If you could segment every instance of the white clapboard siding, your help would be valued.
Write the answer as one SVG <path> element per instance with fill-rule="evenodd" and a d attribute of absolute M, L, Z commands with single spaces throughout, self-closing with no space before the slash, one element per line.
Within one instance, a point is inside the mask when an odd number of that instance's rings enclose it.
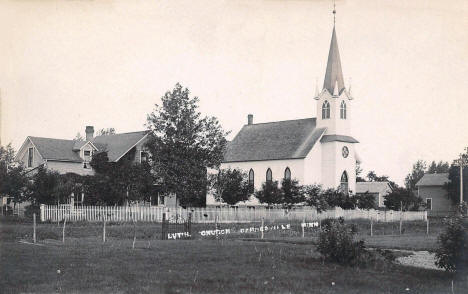
<path fill-rule="evenodd" d="M 61 221 L 65 219 L 68 221 L 78 221 L 99 222 L 104 220 L 114 222 L 130 222 L 134 221 L 147 222 L 161 222 L 164 212 L 167 219 L 182 218 L 187 218 L 191 212 L 192 222 L 197 223 L 217 223 L 248 222 L 259 221 L 263 218 L 267 221 L 288 220 L 321 219 L 342 217 L 346 220 L 357 219 L 371 219 L 378 222 L 408 221 L 427 220 L 427 215 L 426 211 L 388 211 L 366 210 L 354 209 L 356 210 L 345 210 L 337 208 L 318 213 L 315 208 L 309 207 L 298 208 L 291 210 L 276 208 L 267 208 L 263 207 L 251 208 L 210 207 L 206 208 L 170 208 L 159 206 L 99 206 L 41 205 L 41 221 Z"/>

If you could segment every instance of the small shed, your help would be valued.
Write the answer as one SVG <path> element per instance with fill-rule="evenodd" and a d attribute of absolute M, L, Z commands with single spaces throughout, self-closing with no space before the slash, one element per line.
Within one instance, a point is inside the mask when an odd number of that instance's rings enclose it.
<path fill-rule="evenodd" d="M 418 196 L 422 198 L 426 205 L 426 207 L 429 216 L 443 216 L 448 215 L 454 212 L 456 208 L 451 201 L 445 188 L 445 184 L 449 182 L 448 173 L 434 173 L 432 174 L 426 174 L 417 182 L 416 186 L 418 190 Z"/>
<path fill-rule="evenodd" d="M 356 194 L 361 194 L 368 193 L 374 196 L 376 201 L 377 207 L 381 208 L 385 207 L 384 202 L 384 196 L 385 196 L 392 192 L 392 189 L 389 183 L 390 182 L 384 181 L 386 182 L 357 182 L 356 185 Z"/>

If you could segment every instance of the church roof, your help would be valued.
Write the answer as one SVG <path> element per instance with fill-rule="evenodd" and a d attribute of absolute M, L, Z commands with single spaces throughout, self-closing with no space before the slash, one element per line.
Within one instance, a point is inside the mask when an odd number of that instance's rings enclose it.
<path fill-rule="evenodd" d="M 336 83 L 338 86 L 338 94 L 345 88 L 339 52 L 337 40 L 335 26 L 333 30 L 331 42 L 329 52 L 324 82 L 323 89 L 327 89 L 330 94 L 334 94 L 334 90 Z"/>
<path fill-rule="evenodd" d="M 223 162 L 257 161 L 262 160 L 296 159 L 305 158 L 309 152 L 325 131 L 325 128 L 316 128 L 316 118 L 308 118 L 304 119 L 245 125 L 237 135 L 227 146 Z"/>
<path fill-rule="evenodd" d="M 321 140 L 322 143 L 338 141 L 341 142 L 355 143 L 359 143 L 360 142 L 350 136 L 340 135 L 324 135 Z"/>

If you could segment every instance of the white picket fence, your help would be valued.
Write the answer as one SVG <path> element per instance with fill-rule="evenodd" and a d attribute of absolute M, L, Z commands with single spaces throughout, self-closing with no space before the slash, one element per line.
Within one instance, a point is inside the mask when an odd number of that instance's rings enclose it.
<path fill-rule="evenodd" d="M 131 222 L 135 221 L 144 222 L 161 222 L 163 217 L 163 213 L 166 213 L 166 218 L 170 220 L 174 218 L 187 218 L 190 212 L 193 223 L 217 223 L 254 222 L 263 219 L 267 221 L 288 220 L 317 220 L 321 219 L 342 217 L 346 220 L 355 219 L 371 219 L 378 222 L 408 221 L 427 220 L 427 211 L 389 211 L 367 210 L 345 210 L 337 208 L 319 213 L 312 207 L 305 207 L 288 210 L 286 209 L 259 207 L 253 208 L 231 208 L 227 207 L 217 208 L 212 207 L 202 208 L 170 208 L 158 206 L 80 206 L 62 205 L 58 206 L 48 205 L 41 205 L 41 221 L 60 221 L 66 219 L 69 221 L 81 221 L 96 222 L 104 220 L 114 222 Z"/>

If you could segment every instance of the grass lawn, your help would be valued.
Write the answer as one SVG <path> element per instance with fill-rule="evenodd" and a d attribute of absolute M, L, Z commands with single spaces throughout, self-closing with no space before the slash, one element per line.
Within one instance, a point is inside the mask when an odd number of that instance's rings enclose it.
<path fill-rule="evenodd" d="M 451 276 L 442 271 L 426 270 L 379 262 L 364 268 L 353 268 L 322 262 L 314 246 L 304 238 L 290 237 L 303 240 L 303 244 L 279 242 L 249 242 L 238 239 L 163 241 L 150 237 L 155 225 L 140 225 L 136 249 L 132 250 L 132 227 L 109 226 L 108 242 L 103 245 L 99 237 L 99 226 L 71 226 L 65 245 L 58 242 L 46 242 L 40 237 L 42 246 L 18 243 L 19 238 L 30 237 L 30 224 L 0 223 L 0 293 L 34 292 L 39 293 L 64 292 L 69 293 L 235 293 L 451 293 Z M 40 224 L 38 236 L 53 237 L 62 231 L 55 225 Z M 455 281 L 455 293 L 464 293 L 468 285 L 466 279 Z M 381 244 L 391 241 L 375 239 L 389 236 L 371 236 L 369 242 Z"/>

